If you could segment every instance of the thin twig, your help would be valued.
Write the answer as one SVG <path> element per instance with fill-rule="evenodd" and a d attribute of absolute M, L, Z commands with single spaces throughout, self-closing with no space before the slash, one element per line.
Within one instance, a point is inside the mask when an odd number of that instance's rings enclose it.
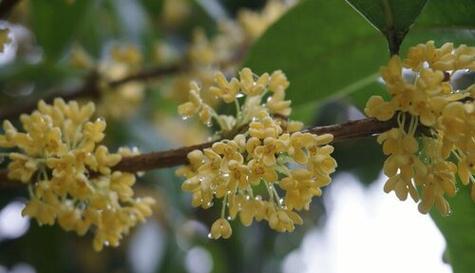
<path fill-rule="evenodd" d="M 0 19 L 5 19 L 11 11 L 16 5 L 16 4 L 20 2 L 20 0 L 2 0 L 0 3 Z"/>
<path fill-rule="evenodd" d="M 60 90 L 52 92 L 52 94 L 46 97 L 41 99 L 48 103 L 50 103 L 56 98 L 60 97 L 67 101 L 79 98 L 96 98 L 100 97 L 100 92 L 99 83 L 100 77 L 96 71 L 91 72 L 82 85 L 73 90 Z M 116 87 L 134 81 L 139 81 L 148 80 L 154 78 L 158 78 L 174 74 L 183 69 L 182 67 L 177 65 L 178 66 L 162 67 L 152 68 L 144 70 L 117 80 L 110 81 L 108 84 L 112 87 Z M 33 100 L 26 103 L 22 106 L 13 107 L 0 110 L 0 120 L 16 118 L 23 113 L 29 113 L 36 109 L 37 101 Z"/>

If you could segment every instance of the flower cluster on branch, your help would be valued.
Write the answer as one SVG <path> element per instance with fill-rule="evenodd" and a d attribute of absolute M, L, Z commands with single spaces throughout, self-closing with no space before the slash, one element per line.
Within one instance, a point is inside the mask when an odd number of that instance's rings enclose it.
<path fill-rule="evenodd" d="M 90 121 L 96 108 L 92 102 L 81 107 L 75 100 L 67 103 L 57 98 L 52 106 L 40 101 L 37 110 L 30 115 L 22 114 L 20 119 L 24 132 L 20 132 L 7 119 L 3 124 L 4 134 L 0 136 L 0 148 L 16 149 L 6 154 L 10 160 L 8 167 L 8 178 L 28 184 L 30 198 L 22 214 L 35 218 L 40 225 L 52 225 L 57 222 L 63 229 L 83 235 L 90 229 L 94 232 L 93 246 L 97 250 L 101 250 L 104 245 L 118 246 L 121 238 L 134 226 L 152 214 L 151 205 L 155 202 L 150 198 L 135 198 L 131 187 L 136 181 L 135 174 L 110 170 L 124 157 L 134 155 L 138 152 L 127 148 L 120 149 L 118 153 L 110 153 L 106 147 L 100 144 L 104 137 L 105 121 L 101 119 Z"/>
<path fill-rule="evenodd" d="M 256 75 L 247 67 L 239 72 L 239 79 L 233 78 L 228 81 L 221 72 L 215 75 L 215 84 L 208 90 L 226 104 L 235 105 L 235 115 L 220 115 L 201 99 L 199 86 L 195 83 L 191 85 L 189 101 L 179 106 L 177 111 L 184 117 L 198 116 L 203 123 L 209 126 L 215 125 L 220 128 L 217 133 L 221 136 L 234 132 L 239 132 L 233 139 L 224 139 L 203 150 L 194 150 L 188 154 L 189 165 L 181 168 L 176 172 L 186 178 L 181 188 L 193 194 L 192 203 L 194 207 L 210 208 L 220 199 L 222 208 L 221 216 L 211 227 L 210 238 L 229 238 L 233 232 L 228 221 L 239 217 L 242 224 L 248 226 L 254 221 L 266 220 L 272 229 L 282 232 L 293 231 L 296 224 L 302 224 L 302 220 L 297 212 L 304 209 L 308 210 L 312 197 L 321 195 L 321 188 L 329 184 L 331 180 L 330 175 L 336 169 L 336 161 L 330 156 L 334 149 L 329 143 L 334 139 L 331 134 L 319 135 L 299 132 L 303 126 L 300 122 L 288 121 L 287 117 L 291 112 L 290 101 L 285 100 L 285 91 L 289 84 L 284 74 L 280 71 L 275 71 L 271 74 Z M 239 131 L 244 126 L 246 131 Z"/>
<path fill-rule="evenodd" d="M 411 48 L 406 59 L 401 60 L 399 56 L 393 56 L 386 67 L 381 68 L 381 74 L 391 97 L 388 102 L 379 96 L 374 96 L 369 99 L 365 111 L 369 116 L 385 121 L 397 116 L 398 126 L 378 136 L 378 142 L 382 144 L 384 153 L 389 156 L 384 165 L 384 172 L 389 177 L 383 189 L 387 192 L 394 191 L 399 199 L 405 200 L 409 194 L 415 201 L 419 201 L 419 212 L 428 213 L 434 205 L 442 215 L 448 215 L 452 212 L 445 197 L 452 197 L 457 193 L 456 174 L 464 186 L 475 183 L 473 173 L 475 169 L 475 86 L 473 85 L 464 90 L 456 90 L 450 81 L 451 76 L 458 71 L 473 71 L 475 67 L 475 48 L 462 45 L 456 48 L 450 42 L 437 49 L 432 41 Z M 420 125 L 427 128 L 426 132 L 419 136 L 415 133 Z M 475 201 L 475 187 L 472 186 L 472 197 Z"/>

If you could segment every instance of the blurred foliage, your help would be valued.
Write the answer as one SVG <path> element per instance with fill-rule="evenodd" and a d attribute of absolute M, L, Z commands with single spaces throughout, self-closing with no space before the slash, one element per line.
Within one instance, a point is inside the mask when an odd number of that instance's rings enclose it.
<path fill-rule="evenodd" d="M 416 43 L 433 40 L 438 44 L 448 41 L 474 44 L 475 6 L 472 0 L 418 0 L 392 1 L 351 0 L 347 1 L 303 0 L 276 23 L 252 46 L 243 63 L 258 73 L 280 69 L 286 73 L 291 83 L 288 93 L 294 107 L 293 118 L 303 120 L 309 124 L 320 125 L 342 122 L 353 118 L 349 111 L 358 112 L 352 105 L 361 110 L 370 95 L 385 94 L 384 86 L 378 81 L 378 68 L 388 60 L 388 24 L 384 3 L 390 6 L 394 30 L 402 40 L 402 53 Z M 160 41 L 172 41 L 173 47 L 179 51 L 190 45 L 192 31 L 198 26 L 203 27 L 209 36 L 216 34 L 218 26 L 205 1 L 188 1 L 191 12 L 182 23 L 171 26 L 164 23 L 163 5 L 166 0 L 142 0 L 138 1 L 116 0 L 22 0 L 27 3 L 19 6 L 14 15 L 17 24 L 26 28 L 27 39 L 19 40 L 15 60 L 0 66 L 0 107 L 16 105 L 45 96 L 56 90 L 76 86 L 88 73 L 70 68 L 67 57 L 73 47 L 79 45 L 97 61 L 103 57 L 113 44 L 124 42 L 136 44 L 144 56 L 144 67 L 154 67 L 155 44 Z M 162 228 L 154 230 L 161 235 L 162 256 L 158 258 L 155 253 L 147 253 L 147 259 L 161 261 L 150 272 L 187 272 L 186 264 L 187 254 L 194 246 L 206 249 L 212 258 L 214 272 L 278 272 L 282 261 L 289 252 L 298 247 L 305 233 L 322 222 L 326 211 L 321 199 L 315 200 L 311 210 L 306 216 L 305 225 L 291 234 L 276 234 L 261 223 L 248 228 L 235 224 L 233 237 L 226 241 L 211 241 L 207 239 L 208 228 L 218 212 L 218 207 L 205 212 L 190 206 L 190 196 L 183 194 L 180 188 L 181 181 L 174 176 L 174 170 L 161 170 L 148 173 L 141 181 L 137 191 L 154 192 L 160 201 L 154 220 Z M 137 270 L 131 265 L 129 251 L 136 240 L 133 233 L 119 249 L 107 249 L 99 254 L 92 252 L 88 238 L 78 238 L 55 227 L 39 227 L 33 221 L 29 230 L 22 238 L 0 241 L 0 263 L 9 267 L 21 261 L 33 265 L 38 272 L 127 272 Z M 176 146 L 173 141 L 175 129 L 157 127 L 155 116 L 173 112 L 177 103 L 161 94 L 163 87 L 152 84 L 147 89 L 145 101 L 138 112 L 129 118 L 109 122 L 108 141 L 110 148 L 128 144 L 137 145 L 143 151 L 161 150 Z M 451 202 L 455 214 L 449 217 L 432 216 L 447 240 L 449 258 L 455 273 L 471 273 L 474 267 L 475 237 L 469 232 L 475 228 L 475 208 L 464 188 Z M 371 184 L 379 174 L 383 160 L 380 148 L 372 138 L 337 144 L 335 156 L 339 162 L 340 170 L 354 174 L 365 184 Z M 225 11 L 225 16 L 233 19 L 242 7 L 260 10 L 267 1 L 239 0 L 210 1 Z M 0 195 L 1 206 L 27 193 L 13 190 Z"/>

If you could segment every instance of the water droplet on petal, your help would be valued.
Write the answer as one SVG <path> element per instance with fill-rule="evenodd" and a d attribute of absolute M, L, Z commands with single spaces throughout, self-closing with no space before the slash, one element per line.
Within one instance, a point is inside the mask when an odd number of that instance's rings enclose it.
<path fill-rule="evenodd" d="M 207 237 L 210 239 L 212 239 L 212 234 L 210 233 L 208 233 Z"/>
<path fill-rule="evenodd" d="M 187 116 L 182 116 L 181 119 L 184 120 L 184 121 L 189 119 L 189 117 Z"/>
<path fill-rule="evenodd" d="M 227 220 L 231 221 L 229 220 L 232 220 L 232 217 L 230 216 L 228 216 L 227 219 Z"/>
<path fill-rule="evenodd" d="M 109 241 L 104 241 L 104 245 L 107 246 L 111 245 L 110 244 Z"/>

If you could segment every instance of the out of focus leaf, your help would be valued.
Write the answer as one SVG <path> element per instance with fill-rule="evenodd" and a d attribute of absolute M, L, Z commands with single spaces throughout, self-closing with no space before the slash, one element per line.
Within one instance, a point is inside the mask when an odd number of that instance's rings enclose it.
<path fill-rule="evenodd" d="M 449 216 L 445 217 L 441 216 L 435 209 L 432 210 L 431 215 L 447 241 L 448 260 L 452 267 L 454 273 L 472 273 L 475 267 L 475 259 L 473 259 L 475 252 L 475 237 L 472 231 L 475 229 L 475 205 L 470 196 L 470 189 L 464 185 L 454 198 L 449 199 L 453 213 Z M 461 185 L 459 180 L 458 183 Z"/>
<path fill-rule="evenodd" d="M 63 54 L 65 49 L 71 42 L 86 13 L 91 2 L 90 0 L 71 1 L 59 0 L 50 0 L 46 1 L 42 0 L 31 0 L 32 14 L 32 26 L 37 38 L 45 53 L 47 59 L 55 60 Z"/>
<path fill-rule="evenodd" d="M 259 73 L 281 69 L 286 73 L 291 83 L 287 96 L 292 100 L 296 113 L 301 106 L 308 107 L 315 106 L 323 100 L 334 97 L 341 97 L 359 90 L 375 81 L 378 67 L 387 60 L 386 44 L 383 36 L 366 22 L 350 5 L 343 1 L 312 0 L 304 1 L 291 10 L 280 20 L 270 28 L 252 48 L 245 64 Z"/>

